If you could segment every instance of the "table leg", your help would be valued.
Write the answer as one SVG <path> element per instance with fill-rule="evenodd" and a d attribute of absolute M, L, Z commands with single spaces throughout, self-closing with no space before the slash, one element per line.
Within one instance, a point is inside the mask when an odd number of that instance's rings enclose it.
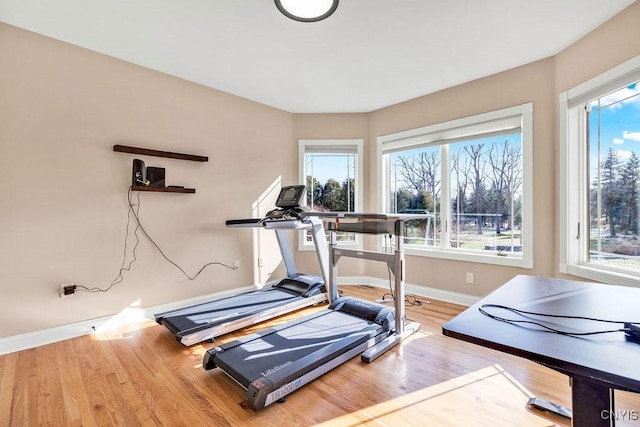
<path fill-rule="evenodd" d="M 592 426 L 596 427 L 605 426 L 610 427 L 615 425 L 613 390 L 608 387 L 575 378 L 571 378 L 572 392 L 572 425 L 577 427 L 588 426 Z"/>

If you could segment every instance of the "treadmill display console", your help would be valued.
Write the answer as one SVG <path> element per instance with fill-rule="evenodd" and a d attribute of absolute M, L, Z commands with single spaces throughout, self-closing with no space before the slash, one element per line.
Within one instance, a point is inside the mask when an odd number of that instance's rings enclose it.
<path fill-rule="evenodd" d="M 295 185 L 291 186 L 287 186 L 282 188 L 280 192 L 277 200 L 275 204 L 277 208 L 282 208 L 286 209 L 297 208 L 303 205 L 302 204 L 306 189 L 306 185 Z"/>

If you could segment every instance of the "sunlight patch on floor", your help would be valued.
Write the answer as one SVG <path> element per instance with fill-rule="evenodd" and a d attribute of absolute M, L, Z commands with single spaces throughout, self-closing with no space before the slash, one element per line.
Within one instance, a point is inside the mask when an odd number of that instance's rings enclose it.
<path fill-rule="evenodd" d="M 483 425 L 502 426 L 549 426 L 558 425 L 549 420 L 527 411 L 525 404 L 532 394 L 498 365 L 494 365 L 381 403 L 368 407 L 326 422 L 319 425 L 328 426 L 347 426 L 370 425 L 392 426 L 405 425 L 431 425 L 446 426 L 477 425 L 478 420 L 482 420 Z"/>
<path fill-rule="evenodd" d="M 155 325 L 155 321 L 150 321 L 145 311 L 141 306 L 141 300 L 136 300 L 106 321 L 93 328 L 96 330 L 91 334 L 91 338 L 97 341 L 101 341 L 123 339 L 127 339 L 131 336 L 133 332 Z"/>

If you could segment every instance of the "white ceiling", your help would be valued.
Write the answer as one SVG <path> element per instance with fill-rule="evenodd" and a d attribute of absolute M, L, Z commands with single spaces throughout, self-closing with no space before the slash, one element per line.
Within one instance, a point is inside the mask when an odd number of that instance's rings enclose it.
<path fill-rule="evenodd" d="M 556 54 L 631 4 L 635 0 L 342 0 L 335 14 L 320 23 L 299 23 L 282 16 L 271 0 L 0 0 L 0 21 L 217 89 L 291 112 L 367 112 L 430 93 Z"/>

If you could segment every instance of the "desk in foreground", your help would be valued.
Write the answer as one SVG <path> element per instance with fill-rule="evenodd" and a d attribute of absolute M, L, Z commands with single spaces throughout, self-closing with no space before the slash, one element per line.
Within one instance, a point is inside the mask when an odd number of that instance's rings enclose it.
<path fill-rule="evenodd" d="M 614 389 L 640 392 L 640 343 L 628 340 L 623 332 L 577 337 L 548 332 L 534 325 L 516 325 L 495 320 L 480 313 L 479 307 L 484 304 L 498 304 L 532 312 L 576 316 L 632 322 L 640 322 L 640 289 L 636 288 L 519 275 L 444 325 L 442 334 L 531 360 L 568 375 L 572 384 L 572 420 L 574 426 L 610 426 L 615 418 Z M 565 319 L 528 316 L 527 320 L 534 320 L 563 331 L 584 332 L 622 328 L 623 324 L 609 324 L 580 319 Z M 495 313 L 510 319 L 526 319 L 520 315 L 505 311 Z"/>

